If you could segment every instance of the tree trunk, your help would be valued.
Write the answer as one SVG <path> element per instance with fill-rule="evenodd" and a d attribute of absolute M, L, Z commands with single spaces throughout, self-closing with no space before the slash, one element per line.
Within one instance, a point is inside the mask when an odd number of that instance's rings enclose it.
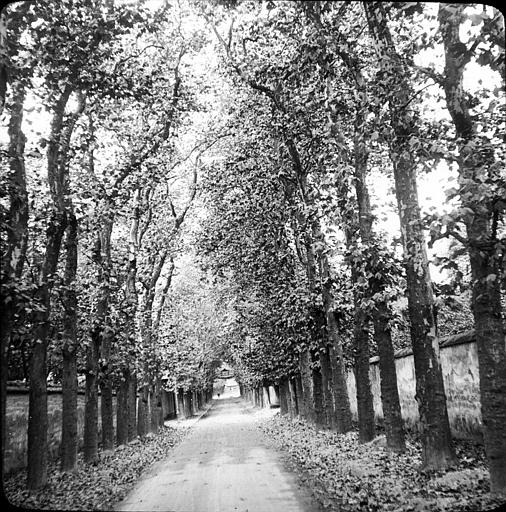
<path fill-rule="evenodd" d="M 460 155 L 459 172 L 461 179 L 460 195 L 462 206 L 473 213 L 465 218 L 467 241 L 462 241 L 468 246 L 472 276 L 472 304 L 478 352 L 484 442 L 490 471 L 490 486 L 493 493 L 506 495 L 506 352 L 501 301 L 501 278 L 504 271 L 501 264 L 497 226 L 501 213 L 499 204 L 502 197 L 486 198 L 488 194 L 481 192 L 485 183 L 498 182 L 500 171 L 495 160 L 494 149 L 485 136 L 478 135 L 474 120 L 470 115 L 467 95 L 463 87 L 463 72 L 472 55 L 466 48 L 460 39 L 461 14 L 465 6 L 456 4 L 457 12 L 450 13 L 446 3 L 439 6 L 439 17 L 445 52 L 444 87 L 447 106 L 455 126 Z"/>
<path fill-rule="evenodd" d="M 327 428 L 331 428 L 334 414 L 334 407 L 331 388 L 332 386 L 332 378 L 328 348 L 328 329 L 326 329 L 326 315 L 323 309 L 319 307 L 316 310 L 316 316 L 315 321 L 317 330 L 316 334 L 320 340 L 319 345 L 318 354 L 319 370 L 316 375 L 313 373 L 317 380 L 315 384 L 315 390 L 320 390 L 321 398 L 315 399 L 315 404 L 318 403 L 317 410 L 320 417 L 319 424 Z M 323 286 L 321 293 L 324 296 Z"/>
<path fill-rule="evenodd" d="M 150 404 L 150 432 L 157 433 L 160 425 L 159 417 L 158 398 L 156 390 L 156 383 L 151 388 L 149 404 Z"/>
<path fill-rule="evenodd" d="M 279 387 L 279 396 L 280 410 L 280 414 L 284 415 L 289 413 L 289 409 L 288 402 L 289 400 L 288 381 L 285 377 L 280 380 Z"/>
<path fill-rule="evenodd" d="M 77 380 L 77 368 L 76 345 L 72 346 L 63 347 L 62 405 L 62 427 L 61 450 L 61 471 L 75 471 L 77 463 L 78 441 L 77 393 L 78 389 Z"/>
<path fill-rule="evenodd" d="M 493 257 L 481 256 L 484 252 L 473 248 L 470 253 L 472 273 L 474 283 L 472 297 L 479 365 L 481 405 L 484 441 L 489 467 L 491 492 L 506 495 L 506 373 L 505 332 L 502 324 L 500 298 L 500 291 L 486 279 L 491 275 L 499 275 L 498 266 Z M 484 229 L 480 230 L 481 235 L 477 231 L 479 222 L 475 221 L 468 232 L 469 239 L 474 241 L 484 233 Z"/>
<path fill-rule="evenodd" d="M 137 409 L 137 378 L 136 374 L 131 370 L 129 374 L 128 391 L 128 440 L 129 442 L 137 438 L 137 423 L 136 419 Z"/>
<path fill-rule="evenodd" d="M 85 395 L 85 406 L 83 444 L 83 450 L 84 462 L 95 465 L 98 461 L 98 381 L 99 351 L 99 335 L 96 331 L 92 333 L 86 352 Z"/>
<path fill-rule="evenodd" d="M 102 341 L 101 359 L 103 364 L 102 372 L 102 377 L 100 381 L 101 405 L 102 450 L 110 450 L 114 448 L 114 426 L 113 417 L 114 413 L 113 406 L 113 385 L 111 379 L 109 366 L 111 343 L 111 334 L 108 333 L 103 336 Z"/>
<path fill-rule="evenodd" d="M 117 419 L 116 424 L 116 439 L 117 445 L 125 445 L 128 441 L 128 420 L 129 416 L 128 411 L 128 391 L 129 383 L 128 370 L 124 368 L 122 378 L 117 389 L 117 404 L 116 415 Z"/>
<path fill-rule="evenodd" d="M 47 430 L 48 426 L 47 407 L 47 347 L 50 323 L 50 314 L 51 310 L 49 277 L 55 273 L 58 261 L 63 234 L 65 230 L 66 218 L 64 214 L 54 214 L 47 230 L 46 252 L 41 273 L 41 281 L 37 293 L 40 305 L 44 309 L 35 313 L 33 323 L 36 327 L 34 331 L 34 342 L 30 364 L 29 416 L 28 423 L 28 460 L 27 485 L 30 490 L 34 490 L 44 486 L 47 481 Z"/>
<path fill-rule="evenodd" d="M 406 78 L 408 74 L 395 50 L 388 26 L 384 7 L 379 1 L 364 4 L 369 29 L 378 55 L 383 76 L 382 86 L 389 105 L 390 119 L 394 134 L 390 144 L 390 156 L 392 161 L 403 245 L 408 295 L 408 305 L 416 379 L 416 397 L 419 409 L 422 443 L 422 458 L 424 467 L 443 469 L 454 463 L 456 459 L 452 446 L 447 409 L 439 356 L 439 346 L 437 328 L 434 313 L 434 301 L 427 259 L 424 235 L 419 206 L 416 179 L 416 162 L 409 143 L 410 138 L 417 136 L 417 125 L 416 114 L 410 107 L 414 91 Z"/>
<path fill-rule="evenodd" d="M 187 389 L 184 393 L 183 398 L 183 404 L 186 418 L 189 418 L 193 416 L 192 405 L 192 391 Z"/>
<path fill-rule="evenodd" d="M 101 216 L 101 223 L 95 244 L 93 259 L 97 267 L 97 282 L 99 290 L 99 296 L 95 312 L 95 325 L 98 347 L 101 363 L 99 384 L 101 393 L 101 407 L 102 449 L 107 450 L 114 448 L 113 395 L 113 386 L 110 374 L 111 370 L 110 363 L 111 350 L 113 338 L 108 319 L 110 291 L 111 245 L 111 235 L 113 227 L 113 219 L 109 208 L 105 208 L 106 214 Z M 96 371 L 99 370 L 97 361 Z"/>
<path fill-rule="evenodd" d="M 405 439 L 397 383 L 397 379 L 391 331 L 388 325 L 392 315 L 388 306 L 383 299 L 375 299 L 376 305 L 372 312 L 375 342 L 378 348 L 380 360 L 379 364 L 381 387 L 381 395 L 386 433 L 387 447 L 393 451 L 400 452 L 405 451 Z M 370 254 L 369 261 L 375 261 L 378 248 L 373 241 L 374 235 L 372 226 L 373 220 L 367 183 L 367 170 L 368 154 L 365 131 L 366 119 L 368 111 L 366 83 L 357 60 L 348 55 L 345 60 L 354 74 L 357 87 L 356 101 L 358 105 L 354 123 L 354 185 L 357 199 L 358 211 L 358 223 L 362 242 L 367 248 Z M 380 295 L 385 289 L 376 277 L 369 281 L 368 292 L 368 298 Z M 376 275 L 376 269 L 372 267 L 371 272 Z"/>
<path fill-rule="evenodd" d="M 370 351 L 369 346 L 370 330 L 369 332 L 370 322 L 369 316 L 361 304 L 361 298 L 358 288 L 359 280 L 364 272 L 360 262 L 352 256 L 358 248 L 353 235 L 357 225 L 356 215 L 348 215 L 349 219 L 345 228 L 346 245 L 348 250 L 352 255 L 349 262 L 351 270 L 351 279 L 354 286 L 353 291 L 353 302 L 354 306 L 353 321 L 353 336 L 354 370 L 356 385 L 357 404 L 359 435 L 359 442 L 363 443 L 371 441 L 375 436 L 375 423 L 373 401 L 369 370 Z"/>
<path fill-rule="evenodd" d="M 28 239 L 28 200 L 24 159 L 25 136 L 21 129 L 23 117 L 23 108 L 25 96 L 25 88 L 21 82 L 16 81 L 11 85 L 12 97 L 10 108 L 11 114 L 8 131 L 9 137 L 9 183 L 8 187 L 9 203 L 5 237 L 7 244 L 6 250 L 1 256 L 1 307 L 2 313 L 0 317 L 0 356 L 1 364 L 0 387 L 1 419 L 2 425 L 6 425 L 6 410 L 9 349 L 11 337 L 15 324 L 15 313 L 17 305 L 17 298 L 15 290 L 15 281 L 21 277 L 23 269 Z M 5 457 L 6 429 L 2 428 L 1 450 L 2 474 Z"/>
<path fill-rule="evenodd" d="M 56 167 L 57 177 L 54 181 L 54 194 L 58 203 L 62 202 L 67 218 L 66 260 L 64 280 L 65 287 L 63 300 L 64 304 L 63 323 L 63 368 L 64 378 L 62 384 L 62 425 L 61 466 L 63 470 L 71 470 L 75 468 L 78 444 L 77 433 L 77 324 L 78 302 L 74 284 L 77 272 L 78 254 L 78 223 L 75 214 L 69 188 L 68 154 L 70 146 L 73 129 L 78 118 L 84 110 L 85 100 L 83 95 L 79 93 L 77 109 L 74 113 L 68 116 L 66 124 L 62 127 L 56 162 L 47 170 L 51 174 L 51 167 Z M 49 159 L 51 152 L 47 153 Z"/>
<path fill-rule="evenodd" d="M 369 336 L 368 323 L 366 315 L 360 306 L 356 291 L 354 291 L 354 369 L 356 382 L 359 435 L 359 442 L 363 443 L 371 441 L 375 435 L 375 427 L 373 401 L 369 371 L 369 361 L 370 357 L 369 346 Z M 358 283 L 358 277 L 355 269 L 351 268 L 354 275 L 353 282 Z"/>
<path fill-rule="evenodd" d="M 137 433 L 142 439 L 149 431 L 148 419 L 149 415 L 149 390 L 147 385 L 142 385 L 141 390 L 138 402 L 137 419 Z"/>
<path fill-rule="evenodd" d="M 327 32 L 321 17 L 320 7 L 319 3 L 308 3 L 305 7 L 305 11 L 322 35 L 336 37 L 339 41 L 335 51 L 341 58 L 353 77 L 357 107 L 355 121 L 355 138 L 354 142 L 355 150 L 354 159 L 356 178 L 355 183 L 358 195 L 360 187 L 365 187 L 365 177 L 367 161 L 367 153 L 363 140 L 367 103 L 366 84 L 358 61 L 343 35 L 333 29 Z M 374 436 L 374 412 L 370 385 L 368 357 L 369 353 L 369 336 L 367 328 L 368 319 L 361 308 L 356 292 L 354 292 L 355 317 L 354 315 L 355 370 L 357 385 L 357 398 L 359 425 L 359 438 L 361 442 L 370 441 Z M 365 211 L 359 209 L 361 223 L 369 223 L 369 233 L 372 220 L 369 209 Z M 355 220 L 350 218 L 349 211 L 349 205 L 346 204 L 342 212 L 345 219 L 351 224 L 355 224 Z M 353 268 L 355 264 L 352 260 L 352 281 L 355 285 L 359 276 L 357 270 Z M 347 234 L 348 249 L 352 248 L 352 238 Z M 329 58 L 334 59 L 334 55 L 328 54 Z M 328 109 L 331 117 L 333 109 Z M 332 74 L 334 68 L 327 70 Z M 352 226 L 348 225 L 345 229 L 349 230 Z M 342 197 L 346 197 L 345 191 Z"/>
<path fill-rule="evenodd" d="M 300 374 L 296 376 L 294 389 L 296 393 L 297 406 L 298 414 L 301 417 L 306 418 L 306 414 L 304 410 L 305 404 L 304 393 L 303 395 L 302 378 Z"/>
<path fill-rule="evenodd" d="M 325 310 L 327 335 L 330 344 L 324 348 L 328 355 L 329 375 L 327 384 L 330 390 L 330 394 L 329 399 L 332 400 L 332 407 L 327 410 L 331 412 L 330 425 L 331 428 L 335 428 L 342 433 L 350 430 L 352 426 L 348 392 L 346 384 L 344 361 L 339 365 L 335 359 L 336 354 L 340 354 L 342 360 L 342 344 L 338 332 L 338 328 L 332 307 L 332 301 L 331 288 L 332 284 L 327 256 L 323 251 L 319 255 L 319 262 L 323 304 Z M 332 360 L 334 355 L 334 365 Z M 325 360 L 324 365 L 327 364 Z"/>
<path fill-rule="evenodd" d="M 291 407 L 290 414 L 292 418 L 299 415 L 299 402 L 298 398 L 296 382 L 296 378 L 291 378 L 293 379 L 289 379 L 289 383 L 290 401 Z"/>
<path fill-rule="evenodd" d="M 128 253 L 128 267 L 125 285 L 125 298 L 126 306 L 124 311 L 125 319 L 126 340 L 129 347 L 129 370 L 128 391 L 128 442 L 137 438 L 137 376 L 135 368 L 135 353 L 133 349 L 136 342 L 136 329 L 135 320 L 138 303 L 138 299 L 136 286 L 137 278 L 137 256 L 140 244 L 139 235 L 139 223 L 141 214 L 140 207 L 140 189 L 136 188 L 134 194 L 134 205 L 129 236 Z"/>
<path fill-rule="evenodd" d="M 320 367 L 316 366 L 312 369 L 313 396 L 314 412 L 314 418 L 315 424 L 321 427 L 326 426 L 325 417 L 324 404 L 323 385 L 322 376 Z M 313 365 L 315 363 L 317 357 L 315 353 Z"/>
<path fill-rule="evenodd" d="M 154 431 L 158 432 L 159 428 L 164 427 L 164 421 L 162 403 L 162 387 L 161 378 L 157 377 L 154 388 Z"/>
<path fill-rule="evenodd" d="M 337 345 L 332 345 L 329 349 L 332 372 L 333 392 L 336 427 L 337 432 L 342 433 L 346 433 L 352 429 L 352 419 L 346 380 L 346 372 L 341 342 Z M 330 318 L 331 324 L 331 329 L 337 331 L 337 322 L 333 313 Z"/>
<path fill-rule="evenodd" d="M 30 364 L 29 414 L 28 429 L 28 444 L 27 485 L 28 489 L 35 490 L 45 486 L 47 482 L 47 464 L 48 442 L 47 438 L 48 420 L 47 412 L 46 349 L 44 342 L 36 342 L 33 349 Z M 47 325 L 41 325 L 36 331 L 37 333 L 47 337 Z"/>
<path fill-rule="evenodd" d="M 52 120 L 47 155 L 47 174 L 53 209 L 46 233 L 46 245 L 44 259 L 41 267 L 37 297 L 42 308 L 33 315 L 34 335 L 34 346 L 30 366 L 30 387 L 29 398 L 27 484 L 28 489 L 34 490 L 44 486 L 47 480 L 47 430 L 48 426 L 47 407 L 47 376 L 46 367 L 48 338 L 50 323 L 51 303 L 50 299 L 51 279 L 56 271 L 60 253 L 61 244 L 67 221 L 65 202 L 68 185 L 66 178 L 66 170 L 67 154 L 63 151 L 65 144 L 63 133 L 63 120 L 65 108 L 72 90 L 68 84 L 54 106 L 54 114 Z"/>
<path fill-rule="evenodd" d="M 377 304 L 377 311 L 373 316 L 373 320 L 375 332 L 375 338 L 378 348 L 379 358 L 380 380 L 382 404 L 386 436 L 387 447 L 391 450 L 397 452 L 401 452 L 405 451 L 405 439 L 398 390 L 394 352 L 389 324 L 392 315 L 384 302 Z"/>
<path fill-rule="evenodd" d="M 200 390 L 196 390 L 195 393 L 195 409 L 197 413 L 200 410 L 201 406 L 201 399 Z"/>
<path fill-rule="evenodd" d="M 292 397 L 290 389 L 290 379 L 286 376 L 284 379 L 284 390 L 286 403 L 287 413 L 291 419 L 294 417 L 294 405 L 292 401 Z M 280 386 L 280 400 L 281 398 L 281 384 Z M 281 401 L 280 403 L 280 408 L 281 406 Z"/>
<path fill-rule="evenodd" d="M 66 239 L 66 255 L 63 327 L 63 366 L 62 389 L 62 427 L 61 450 L 61 471 L 72 471 L 76 468 L 78 447 L 77 412 L 77 391 L 78 387 L 77 376 L 77 296 L 74 287 L 78 260 L 77 243 L 77 219 L 72 212 L 69 216 Z"/>
<path fill-rule="evenodd" d="M 197 392 L 197 391 L 195 389 L 192 393 L 192 412 L 195 416 L 198 412 Z"/>
<path fill-rule="evenodd" d="M 324 400 L 323 404 L 324 406 L 324 418 L 326 427 L 333 428 L 335 423 L 334 414 L 334 402 L 332 394 L 333 383 L 332 382 L 332 371 L 330 361 L 330 353 L 328 345 L 324 350 L 320 350 L 320 363 L 322 379 L 323 396 Z"/>
<path fill-rule="evenodd" d="M 185 419 L 186 417 L 185 413 L 184 398 L 184 391 L 182 388 L 178 388 L 177 391 L 177 399 L 178 415 L 181 419 Z"/>
<path fill-rule="evenodd" d="M 310 367 L 310 356 L 309 351 L 307 349 L 300 353 L 299 358 L 300 380 L 301 391 L 299 395 L 301 398 L 301 406 L 299 410 L 302 416 L 309 421 L 314 422 L 315 416 L 314 408 L 313 387 L 312 371 Z"/>

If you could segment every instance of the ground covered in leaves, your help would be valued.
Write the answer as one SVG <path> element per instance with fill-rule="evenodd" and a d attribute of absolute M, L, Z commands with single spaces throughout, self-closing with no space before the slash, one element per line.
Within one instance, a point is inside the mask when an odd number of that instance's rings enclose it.
<path fill-rule="evenodd" d="M 404 454 L 395 454 L 388 451 L 382 446 L 381 437 L 371 443 L 359 444 L 357 431 L 341 435 L 327 431 L 321 431 L 299 419 L 292 420 L 286 416 L 277 415 L 260 423 L 260 427 L 275 446 L 282 451 L 289 454 L 288 461 L 294 464 L 325 510 L 342 512 L 369 511 L 432 511 L 458 512 L 495 510 L 506 501 L 491 496 L 489 492 L 488 473 L 486 469 L 483 447 L 470 442 L 456 441 L 455 446 L 459 461 L 456 467 L 444 472 L 423 472 L 419 470 L 421 463 L 421 445 L 414 435 L 408 436 L 407 449 Z"/>
<path fill-rule="evenodd" d="M 131 490 L 141 473 L 155 462 L 166 457 L 170 449 L 181 441 L 188 432 L 188 428 L 173 428 L 165 426 L 157 435 L 149 435 L 142 441 L 136 440 L 127 445 L 121 445 L 113 451 L 100 452 L 97 465 L 88 465 L 84 464 L 80 453 L 77 470 L 72 473 L 61 473 L 56 462 L 50 465 L 48 471 L 48 483 L 46 487 L 31 495 L 25 490 L 26 476 L 25 470 L 13 474 L 4 481 L 4 493 L 10 504 L 26 509 L 65 510 L 109 510 Z"/>

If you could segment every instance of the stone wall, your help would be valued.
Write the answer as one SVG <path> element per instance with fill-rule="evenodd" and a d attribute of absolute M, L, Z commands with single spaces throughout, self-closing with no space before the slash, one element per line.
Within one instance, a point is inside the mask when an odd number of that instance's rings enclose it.
<path fill-rule="evenodd" d="M 441 339 L 440 344 L 440 356 L 446 395 L 449 419 L 453 437 L 480 439 L 482 423 L 480 405 L 479 380 L 477 350 L 474 334 L 472 331 Z M 407 426 L 411 428 L 417 428 L 419 416 L 417 404 L 415 398 L 415 374 L 413 356 L 411 350 L 404 349 L 396 353 L 396 368 L 402 416 Z M 380 382 L 378 358 L 374 356 L 370 362 L 370 374 L 374 405 L 375 415 L 378 420 L 383 419 L 380 389 Z M 357 410 L 356 387 L 354 374 L 350 371 L 347 376 L 347 383 L 353 417 L 357 420 Z"/>

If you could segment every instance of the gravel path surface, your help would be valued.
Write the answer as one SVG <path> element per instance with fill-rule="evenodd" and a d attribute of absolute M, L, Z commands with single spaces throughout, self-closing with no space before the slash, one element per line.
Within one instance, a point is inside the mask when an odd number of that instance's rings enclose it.
<path fill-rule="evenodd" d="M 213 407 L 192 429 L 192 433 L 170 453 L 168 458 L 155 464 L 141 479 L 130 494 L 114 508 L 118 511 L 224 512 L 312 512 L 320 509 L 312 499 L 309 491 L 299 484 L 296 476 L 284 466 L 279 454 L 267 446 L 264 434 L 256 427 L 254 417 L 242 399 L 215 400 Z"/>

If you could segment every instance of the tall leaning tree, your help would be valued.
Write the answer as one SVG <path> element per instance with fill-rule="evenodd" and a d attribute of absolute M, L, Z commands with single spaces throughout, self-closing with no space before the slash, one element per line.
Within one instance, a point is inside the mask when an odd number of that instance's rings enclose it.
<path fill-rule="evenodd" d="M 17 81 L 11 85 L 11 98 L 7 103 L 10 111 L 9 132 L 7 188 L 6 194 L 9 199 L 9 207 L 2 214 L 1 277 L 1 289 L 0 302 L 2 311 L 0 324 L 1 330 L 1 414 L 2 422 L 5 426 L 8 361 L 9 347 L 14 324 L 16 320 L 16 312 L 18 307 L 19 283 L 22 274 L 28 239 L 28 199 L 24 158 L 25 136 L 21 128 L 23 117 L 23 107 L 25 95 L 25 87 L 21 81 Z M 4 453 L 6 438 L 5 429 L 2 429 L 2 462 Z M 5 239 L 3 233 L 5 229 Z"/>
<path fill-rule="evenodd" d="M 44 253 L 39 269 L 36 296 L 38 307 L 31 316 L 33 345 L 30 363 L 30 386 L 28 436 L 28 489 L 34 490 L 44 486 L 47 480 L 47 431 L 48 427 L 46 374 L 47 366 L 47 353 L 54 317 L 52 310 L 52 292 L 60 262 L 64 235 L 70 223 L 74 222 L 73 205 L 69 202 L 70 186 L 70 165 L 75 152 L 70 148 L 74 126 L 84 107 L 84 103 L 78 100 L 79 94 L 88 95 L 95 87 L 90 75 L 91 70 L 95 73 L 108 54 L 110 39 L 117 36 L 118 24 L 114 30 L 104 30 L 111 20 L 98 4 L 85 4 L 78 6 L 68 2 L 53 3 L 29 3 L 33 14 L 40 22 L 37 26 L 25 24 L 25 28 L 29 33 L 30 48 L 38 77 L 43 79 L 43 90 L 47 100 L 46 107 L 51 117 L 46 156 L 47 179 L 51 210 L 47 220 Z M 67 348 L 71 346 L 77 315 L 66 315 Z M 75 265 L 73 245 L 78 242 L 76 237 L 67 244 L 72 261 L 68 264 Z M 63 382 L 75 388 L 75 373 L 72 367 L 70 377 Z M 74 460 L 74 439 L 71 443 L 69 465 Z M 68 403 L 68 410 L 75 410 L 75 395 Z M 69 268 L 66 278 L 71 281 L 74 270 Z M 75 424 L 71 428 L 70 437 L 75 438 Z M 75 98 L 78 104 L 77 109 L 71 108 Z M 74 238 L 73 228 L 67 233 Z M 69 40 L 69 33 L 75 34 L 74 38 Z M 71 361 L 72 366 L 74 354 L 69 354 Z M 75 302 L 73 297 L 67 303 Z"/>
<path fill-rule="evenodd" d="M 447 107 L 455 127 L 455 135 L 459 153 L 458 164 L 461 204 L 466 214 L 464 218 L 467 239 L 463 241 L 468 250 L 472 277 L 472 304 L 478 352 L 484 442 L 489 465 L 491 491 L 506 494 L 506 352 L 501 293 L 502 256 L 505 250 L 505 239 L 501 240 L 498 231 L 498 224 L 504 215 L 506 183 L 500 172 L 503 168 L 498 159 L 491 140 L 487 135 L 478 131 L 476 116 L 471 115 L 470 97 L 463 87 L 463 76 L 466 66 L 475 55 L 477 46 L 484 39 L 479 36 L 467 46 L 460 38 L 460 26 L 467 18 L 464 4 L 443 4 L 439 6 L 438 16 L 444 48 L 445 62 L 444 73 L 438 81 L 442 84 L 445 94 Z M 504 62 L 504 42 L 501 53 Z"/>
<path fill-rule="evenodd" d="M 2 173 L 6 178 L 1 191 L 2 196 L 7 198 L 8 206 L 0 209 L 0 227 L 2 235 L 0 243 L 0 273 L 1 277 L 0 300 L 0 361 L 1 365 L 0 380 L 0 400 L 1 422 L 5 426 L 9 348 L 13 331 L 19 319 L 18 312 L 23 306 L 21 279 L 26 258 L 28 238 L 28 223 L 29 211 L 24 154 L 26 137 L 22 130 L 23 112 L 26 94 L 26 85 L 32 72 L 31 65 L 20 56 L 24 47 L 18 43 L 23 30 L 24 20 L 28 15 L 28 2 L 20 2 L 2 10 L 0 21 L 0 113 L 3 113 L 7 95 L 7 106 L 10 116 L 8 128 L 8 146 L 6 158 L 2 160 Z M 6 437 L 6 430 L 2 429 L 1 447 L 2 472 Z"/>
<path fill-rule="evenodd" d="M 455 460 L 455 455 L 451 442 L 451 436 L 439 352 L 439 342 L 434 307 L 434 299 L 426 251 L 426 245 L 420 211 L 417 188 L 417 159 L 409 144 L 411 137 L 417 137 L 418 125 L 417 114 L 412 101 L 414 93 L 406 68 L 395 46 L 388 24 L 385 6 L 380 2 L 363 3 L 369 30 L 379 62 L 379 75 L 383 92 L 388 103 L 392 134 L 390 142 L 390 157 L 392 161 L 398 210 L 401 228 L 407 284 L 409 317 L 416 378 L 416 397 L 418 405 L 422 438 L 422 459 L 424 467 L 441 469 L 450 466 Z"/>

